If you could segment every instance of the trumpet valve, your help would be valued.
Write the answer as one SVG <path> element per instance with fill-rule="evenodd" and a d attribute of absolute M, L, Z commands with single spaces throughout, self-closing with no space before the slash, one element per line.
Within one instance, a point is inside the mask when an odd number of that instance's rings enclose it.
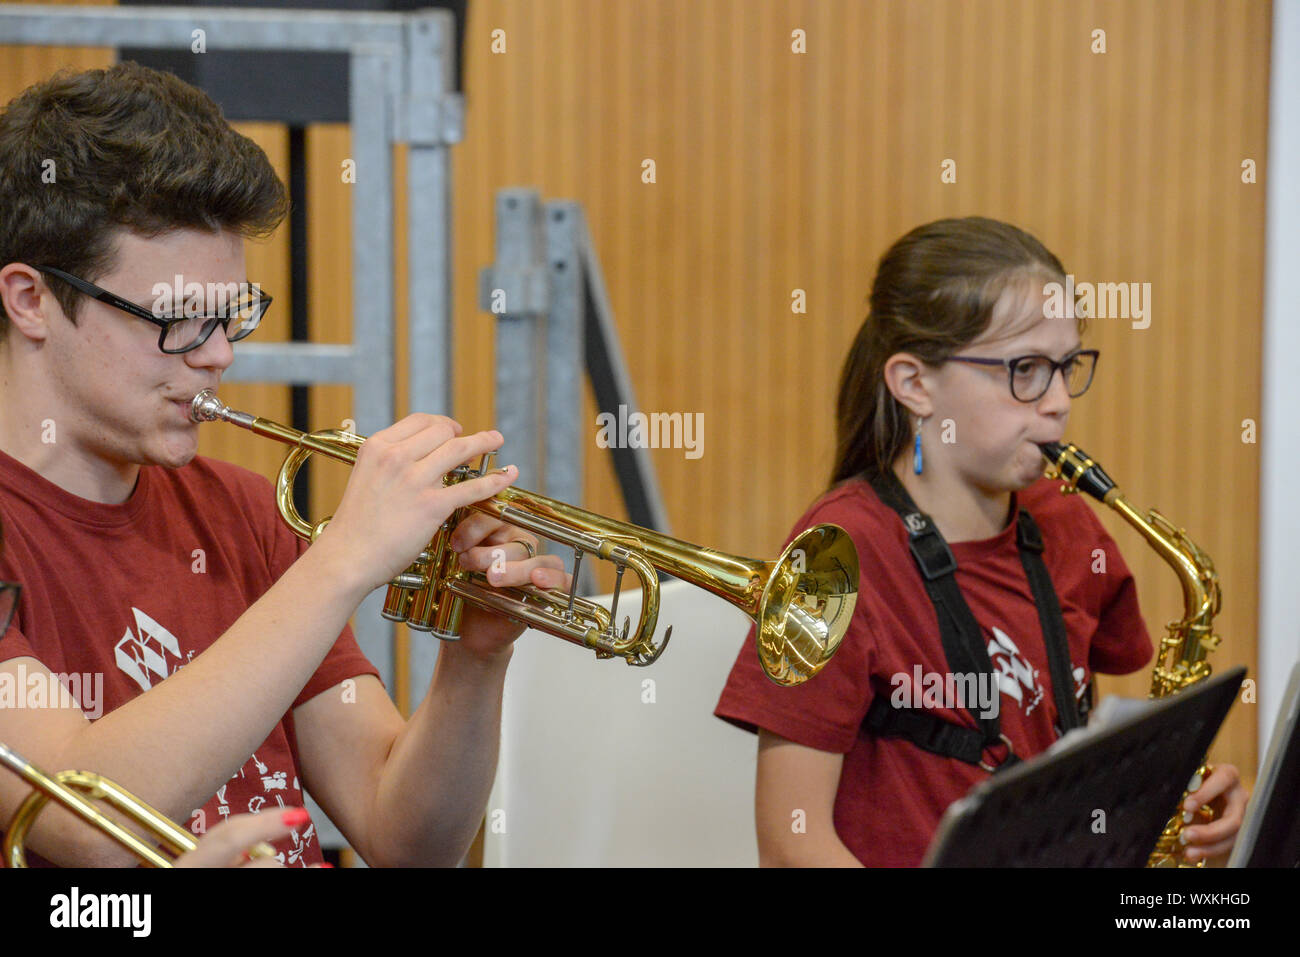
<path fill-rule="evenodd" d="M 433 622 L 439 605 L 433 596 L 433 589 L 431 585 L 423 590 L 405 593 L 411 597 L 407 607 L 407 613 L 404 619 L 410 628 L 417 631 L 428 632 L 433 629 Z"/>
<path fill-rule="evenodd" d="M 449 545 L 451 534 L 463 514 L 462 510 L 457 510 L 449 521 L 442 526 L 430 550 L 430 587 L 421 593 L 421 597 L 431 606 L 427 611 L 429 624 L 428 631 L 442 641 L 459 641 L 460 624 L 463 611 L 463 599 L 448 589 L 451 582 L 461 579 L 464 574 L 460 568 L 458 555 Z M 435 583 L 438 594 L 434 599 Z M 422 614 L 421 624 L 426 620 Z"/>
<path fill-rule="evenodd" d="M 391 580 L 381 614 L 387 620 L 410 623 L 414 614 L 418 618 L 418 613 L 414 607 L 417 597 L 430 590 L 431 581 L 428 575 L 428 570 L 431 559 L 429 552 L 425 549 L 406 570 Z M 418 628 L 418 624 L 411 625 Z"/>
<path fill-rule="evenodd" d="M 407 621 L 409 613 L 414 597 L 414 593 L 410 588 L 397 583 L 396 579 L 389 585 L 382 611 L 382 617 L 390 621 L 403 622 Z"/>
<path fill-rule="evenodd" d="M 458 641 L 460 637 L 460 625 L 463 608 L 463 600 L 458 596 L 448 594 L 435 611 L 434 620 L 429 630 L 434 636 L 443 641 Z"/>

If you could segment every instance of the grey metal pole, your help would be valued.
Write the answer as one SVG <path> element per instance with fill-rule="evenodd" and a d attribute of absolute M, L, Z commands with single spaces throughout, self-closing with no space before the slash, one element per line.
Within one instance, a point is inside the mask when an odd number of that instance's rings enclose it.
<path fill-rule="evenodd" d="M 403 133 L 407 148 L 409 410 L 453 414 L 452 246 L 450 238 L 452 216 L 449 147 L 463 136 L 463 99 L 453 92 L 454 20 L 449 11 L 424 11 L 411 17 L 408 33 L 406 128 Z M 408 647 L 408 691 L 413 706 L 423 699 L 432 679 L 441 642 L 414 633 Z"/>
<path fill-rule="evenodd" d="M 483 307 L 496 315 L 496 426 L 506 439 L 502 458 L 519 466 L 518 486 L 543 492 L 546 370 L 545 324 L 549 305 L 549 286 L 545 268 L 545 243 L 542 226 L 542 208 L 535 190 L 499 190 L 496 205 L 496 263 L 481 273 L 481 299 Z"/>
<path fill-rule="evenodd" d="M 551 299 L 546 330 L 546 376 L 545 493 L 564 502 L 581 504 L 583 497 L 583 437 L 590 434 L 582 420 L 585 377 L 586 373 L 583 336 L 584 302 L 582 283 L 582 260 L 579 248 L 583 210 L 575 201 L 548 202 L 545 209 L 546 265 L 550 277 Z"/>
<path fill-rule="evenodd" d="M 461 140 L 463 128 L 463 99 L 451 90 L 453 71 L 454 20 L 448 11 L 426 11 L 412 17 L 409 30 L 406 127 L 408 185 L 409 363 L 410 410 L 452 414 L 453 398 L 452 359 L 452 249 L 449 236 L 451 220 L 451 190 L 448 146 Z"/>
<path fill-rule="evenodd" d="M 394 280 L 392 168 L 391 63 L 382 55 L 360 53 L 350 58 L 351 158 L 355 163 L 356 180 L 352 195 L 353 327 L 353 339 L 360 373 L 354 384 L 354 411 L 359 432 L 368 434 L 391 425 L 394 416 L 393 383 L 394 362 L 393 347 Z M 394 665 L 392 626 L 381 617 L 382 595 L 378 590 L 362 602 L 353 624 L 361 648 L 378 669 L 387 687 L 393 687 Z"/>

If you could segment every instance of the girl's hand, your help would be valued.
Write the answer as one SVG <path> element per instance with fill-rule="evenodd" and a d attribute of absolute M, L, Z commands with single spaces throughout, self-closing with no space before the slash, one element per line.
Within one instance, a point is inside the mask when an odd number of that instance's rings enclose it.
<path fill-rule="evenodd" d="M 1207 804 L 1215 813 L 1215 820 L 1211 823 L 1185 827 L 1182 834 L 1186 844 L 1185 858 L 1193 863 L 1213 857 L 1220 857 L 1229 854 L 1242 823 L 1249 794 L 1241 783 L 1238 769 L 1232 765 L 1222 765 L 1212 768 L 1199 789 L 1188 796 L 1184 802 L 1183 810 L 1190 813 Z"/>

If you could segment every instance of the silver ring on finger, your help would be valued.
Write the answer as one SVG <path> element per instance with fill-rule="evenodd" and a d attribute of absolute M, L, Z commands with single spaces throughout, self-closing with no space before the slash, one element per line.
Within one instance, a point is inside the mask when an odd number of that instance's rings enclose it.
<path fill-rule="evenodd" d="M 517 543 L 522 545 L 525 549 L 527 553 L 527 559 L 531 559 L 535 557 L 535 550 L 532 544 L 524 540 L 513 540 Z"/>

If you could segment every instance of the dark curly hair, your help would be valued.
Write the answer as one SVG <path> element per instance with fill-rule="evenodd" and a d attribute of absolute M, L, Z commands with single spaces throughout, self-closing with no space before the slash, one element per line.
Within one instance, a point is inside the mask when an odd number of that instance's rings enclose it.
<path fill-rule="evenodd" d="M 149 238 L 175 228 L 229 229 L 252 239 L 271 234 L 288 212 L 287 192 L 261 148 L 229 126 L 216 103 L 207 94 L 172 75 L 125 61 L 107 69 L 58 74 L 25 90 L 0 112 L 0 266 L 15 262 L 55 267 L 91 281 L 113 269 L 114 235 L 122 227 Z M 75 323 L 79 294 L 55 278 L 46 279 L 67 316 Z M 0 344 L 8 332 L 9 319 L 0 301 Z"/>

